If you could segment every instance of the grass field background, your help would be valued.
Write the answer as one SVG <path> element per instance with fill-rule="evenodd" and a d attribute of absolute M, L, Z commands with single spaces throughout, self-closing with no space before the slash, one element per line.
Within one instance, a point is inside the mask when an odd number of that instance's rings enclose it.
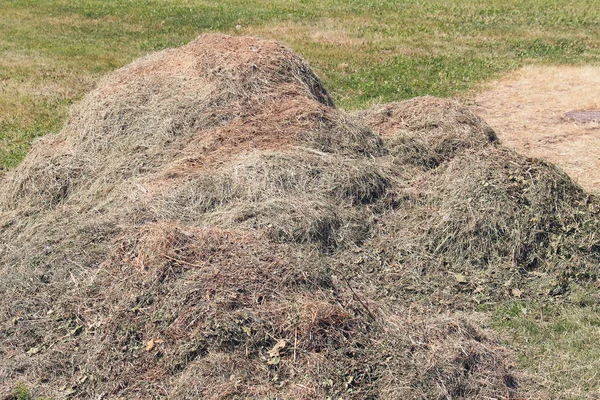
<path fill-rule="evenodd" d="M 387 102 L 422 95 L 456 96 L 497 74 L 530 63 L 566 63 L 571 64 L 595 62 L 600 52 L 600 8 L 595 0 L 488 0 L 391 1 L 387 0 L 352 1 L 340 0 L 308 1 L 275 0 L 271 1 L 245 0 L 205 1 L 173 0 L 5 0 L 0 3 L 0 168 L 5 169 L 15 165 L 22 159 L 34 137 L 58 130 L 66 117 L 68 106 L 93 86 L 100 76 L 149 52 L 186 43 L 201 32 L 210 31 L 257 35 L 282 41 L 309 60 L 341 108 L 359 108 L 377 102 Z"/>
<path fill-rule="evenodd" d="M 409 0 L 405 1 L 377 0 L 268 1 L 248 0 L 195 1 L 185 0 L 4 0 L 0 2 L 0 172 L 19 164 L 35 137 L 58 131 L 66 118 L 69 106 L 91 88 L 100 77 L 146 53 L 186 43 L 202 32 L 210 31 L 254 35 L 282 41 L 308 60 L 342 109 L 362 108 L 374 103 L 394 101 L 421 95 L 465 97 L 499 74 L 527 64 L 598 64 L 600 52 L 600 9 L 596 0 Z M 505 334 L 507 343 L 517 350 L 521 367 L 546 378 L 543 383 L 549 390 L 570 390 L 575 398 L 600 389 L 600 354 L 595 345 L 600 339 L 597 287 L 557 304 L 542 304 L 518 301 L 495 309 L 491 325 Z"/>

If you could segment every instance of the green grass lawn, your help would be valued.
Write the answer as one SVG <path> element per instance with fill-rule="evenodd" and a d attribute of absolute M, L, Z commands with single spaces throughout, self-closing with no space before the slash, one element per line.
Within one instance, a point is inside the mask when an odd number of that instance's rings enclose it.
<path fill-rule="evenodd" d="M 563 299 L 518 300 L 507 304 L 498 305 L 493 312 L 491 326 L 503 334 L 505 344 L 516 352 L 517 364 L 532 380 L 531 384 L 542 390 L 556 395 L 552 398 L 571 399 L 596 398 L 600 393 L 600 312 L 598 288 L 589 288 L 583 291 L 580 287 Z"/>
<path fill-rule="evenodd" d="M 65 120 L 69 106 L 91 88 L 101 76 L 149 52 L 186 43 L 202 32 L 211 31 L 255 35 L 284 42 L 308 59 L 341 108 L 351 109 L 423 95 L 462 96 L 499 74 L 527 64 L 597 64 L 600 54 L 600 8 L 597 0 L 309 0 L 213 0 L 1 0 L 0 5 L 0 172 L 20 163 L 34 137 L 58 131 Z M 574 398 L 600 388 L 600 355 L 596 345 L 600 339 L 600 318 L 597 299 L 591 302 L 567 301 L 563 305 L 549 306 L 519 302 L 498 307 L 491 324 L 506 335 L 507 343 L 518 351 L 520 366 L 547 379 L 546 386 L 553 390 L 571 389 Z"/>
<path fill-rule="evenodd" d="M 221 0 L 217 1 L 181 0 L 3 0 L 0 6 L 0 170 L 12 167 L 21 160 L 33 138 L 59 129 L 66 117 L 68 106 L 93 86 L 100 76 L 148 52 L 184 44 L 201 32 L 210 31 L 258 35 L 283 41 L 308 59 L 342 108 L 358 108 L 377 102 L 393 101 L 423 95 L 456 96 L 497 74 L 530 63 L 594 63 L 600 53 L 600 8 L 595 0 L 429 0 L 392 1 L 388 0 L 324 0 L 320 1 L 294 0 Z"/>

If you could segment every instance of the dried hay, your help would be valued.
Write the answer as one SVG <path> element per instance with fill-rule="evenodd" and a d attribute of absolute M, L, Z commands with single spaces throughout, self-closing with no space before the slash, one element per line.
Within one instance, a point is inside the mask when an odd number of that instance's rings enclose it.
<path fill-rule="evenodd" d="M 407 292 L 416 294 L 427 303 L 445 307 L 461 308 L 470 303 L 488 303 L 510 298 L 514 290 L 533 296 L 547 296 L 567 293 L 572 282 L 598 279 L 600 248 L 597 233 L 600 228 L 600 205 L 597 198 L 586 193 L 558 168 L 540 160 L 526 158 L 499 145 L 485 124 L 476 128 L 472 128 L 472 113 L 450 101 L 423 98 L 385 106 L 389 115 L 407 115 L 406 108 L 413 113 L 422 104 L 421 112 L 424 119 L 455 122 L 454 130 L 463 145 L 424 169 L 420 164 L 401 192 L 403 201 L 383 218 L 373 241 L 363 248 L 375 248 L 362 256 L 357 272 L 376 271 L 374 278 L 394 296 L 405 297 Z M 430 142 L 440 134 L 435 130 L 414 129 L 400 118 L 395 124 L 401 137 L 412 135 L 418 140 Z M 412 147 L 397 148 L 390 152 L 396 163 L 414 165 L 416 150 Z M 357 115 L 377 129 L 381 120 L 381 105 Z M 479 132 L 479 140 L 464 140 L 466 133 Z M 393 128 L 389 127 L 385 142 L 394 144 Z M 444 106 L 434 111 L 426 107 L 433 102 Z M 393 282 L 403 282 L 403 288 L 394 287 Z M 389 257 L 382 261 L 382 253 Z"/>
<path fill-rule="evenodd" d="M 483 120 L 464 107 L 454 101 L 430 97 L 420 97 L 400 103 L 393 103 L 377 105 L 366 111 L 358 111 L 352 114 L 353 118 L 366 125 L 387 139 L 387 145 L 392 155 L 400 157 L 399 162 L 403 164 L 413 164 L 425 169 L 434 168 L 443 162 L 448 160 L 465 149 L 481 148 L 497 140 L 495 133 Z"/>
<path fill-rule="evenodd" d="M 244 154 L 213 170 L 209 176 L 203 173 L 166 187 L 152 198 L 153 212 L 161 218 L 180 220 L 202 225 L 216 225 L 230 228 L 243 227 L 265 229 L 271 239 L 279 242 L 318 243 L 325 249 L 360 243 L 370 228 L 365 223 L 372 214 L 366 209 L 356 209 L 352 206 L 369 205 L 384 197 L 389 184 L 384 171 L 368 159 L 348 159 L 305 148 L 294 148 L 293 152 L 286 153 L 276 152 Z"/>
<path fill-rule="evenodd" d="M 35 393 L 60 398 L 439 398 L 516 398 L 532 394 L 518 385 L 518 374 L 511 369 L 511 358 L 472 311 L 472 302 L 499 301 L 515 286 L 525 294 L 558 295 L 571 284 L 597 277 L 599 204 L 554 167 L 501 148 L 491 130 L 478 117 L 453 102 L 428 97 L 387 105 L 351 115 L 338 111 L 314 74 L 300 58 L 278 44 L 250 38 L 204 35 L 188 45 L 146 57 L 110 75 L 76 107 L 61 134 L 38 142 L 21 166 L 1 177 L 0 216 L 0 313 L 0 395 L 24 381 Z"/>

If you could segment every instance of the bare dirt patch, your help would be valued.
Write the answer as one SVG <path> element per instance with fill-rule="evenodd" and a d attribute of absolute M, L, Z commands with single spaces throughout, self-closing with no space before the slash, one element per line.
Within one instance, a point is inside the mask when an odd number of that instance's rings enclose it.
<path fill-rule="evenodd" d="M 492 84 L 490 89 L 476 96 L 476 112 L 484 118 L 495 130 L 503 143 L 528 156 L 540 158 L 553 162 L 561 167 L 578 183 L 586 189 L 596 192 L 600 192 L 600 122 L 593 119 L 587 122 L 570 117 L 570 112 L 600 110 L 600 67 L 536 67 L 531 66 L 522 69 Z"/>

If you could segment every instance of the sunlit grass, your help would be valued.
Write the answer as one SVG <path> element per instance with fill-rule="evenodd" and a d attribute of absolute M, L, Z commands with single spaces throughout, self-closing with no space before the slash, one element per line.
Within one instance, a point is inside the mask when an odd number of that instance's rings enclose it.
<path fill-rule="evenodd" d="M 600 10 L 595 1 L 518 0 L 443 0 L 426 2 L 414 0 L 400 2 L 388 0 L 351 1 L 340 0 L 308 1 L 276 0 L 267 2 L 256 0 L 195 1 L 189 0 L 5 0 L 0 5 L 0 169 L 14 166 L 21 160 L 33 138 L 59 129 L 65 117 L 68 106 L 86 92 L 100 76 L 148 52 L 184 44 L 204 31 L 219 31 L 234 34 L 251 34 L 283 41 L 308 59 L 342 108 L 359 108 L 373 103 L 399 100 L 420 95 L 457 96 L 498 73 L 529 63 L 584 63 L 594 61 L 600 52 Z M 43 90 L 52 86 L 57 90 Z"/>
<path fill-rule="evenodd" d="M 600 346 L 600 300 L 593 294 L 579 294 L 565 301 L 561 299 L 555 302 L 541 301 L 517 301 L 499 306 L 493 317 L 493 327 L 503 333 L 506 345 L 512 348 L 517 356 L 518 368 L 531 376 L 535 375 L 535 383 L 541 391 L 552 394 L 561 393 L 561 398 L 582 399 L 600 395 Z"/>

